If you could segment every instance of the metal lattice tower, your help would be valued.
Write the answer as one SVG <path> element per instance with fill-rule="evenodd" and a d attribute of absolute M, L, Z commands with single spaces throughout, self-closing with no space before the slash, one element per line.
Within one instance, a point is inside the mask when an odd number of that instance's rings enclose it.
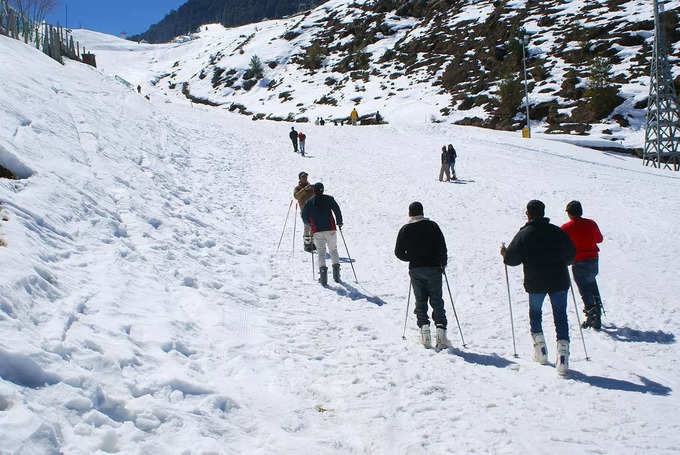
<path fill-rule="evenodd" d="M 666 1 L 654 0 L 655 34 L 653 57 L 651 65 L 650 86 L 646 120 L 646 130 L 643 162 L 645 166 L 651 164 L 655 167 L 661 168 L 663 162 L 664 168 L 671 169 L 672 164 L 675 171 L 680 170 L 680 156 L 678 140 L 680 142 L 680 107 L 673 83 L 663 32 L 663 28 L 660 15 L 660 9 Z"/>

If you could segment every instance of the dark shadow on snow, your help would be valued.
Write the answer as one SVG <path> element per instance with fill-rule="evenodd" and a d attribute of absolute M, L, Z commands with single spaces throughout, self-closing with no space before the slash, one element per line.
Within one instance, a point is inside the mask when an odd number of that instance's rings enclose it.
<path fill-rule="evenodd" d="M 642 331 L 625 327 L 618 327 L 613 324 L 605 326 L 603 325 L 601 331 L 605 333 L 612 338 L 618 341 L 629 342 L 658 343 L 659 344 L 670 344 L 675 343 L 675 334 L 664 332 L 660 330 L 654 331 Z"/>
<path fill-rule="evenodd" d="M 474 183 L 475 181 L 476 180 L 467 179 L 469 180 L 461 179 L 455 179 L 457 180 L 452 180 L 451 183 L 461 184 Z"/>
<path fill-rule="evenodd" d="M 466 362 L 473 364 L 485 366 L 490 366 L 498 368 L 505 368 L 511 365 L 515 364 L 515 362 L 506 359 L 496 354 L 489 355 L 483 354 L 479 354 L 465 351 L 455 348 L 449 348 L 449 352 L 462 358 Z"/>
<path fill-rule="evenodd" d="M 384 304 L 388 303 L 376 296 L 368 295 L 357 288 L 347 283 L 341 281 L 337 286 L 329 284 L 327 288 L 334 291 L 339 295 L 343 297 L 347 297 L 354 301 L 359 300 L 365 300 L 378 306 L 386 305 Z"/>
<path fill-rule="evenodd" d="M 598 376 L 589 376 L 577 371 L 570 370 L 567 377 L 571 379 L 604 389 L 613 390 L 618 390 L 628 392 L 649 393 L 653 395 L 666 396 L 670 395 L 673 389 L 638 375 L 642 384 L 637 384 L 632 382 Z"/>

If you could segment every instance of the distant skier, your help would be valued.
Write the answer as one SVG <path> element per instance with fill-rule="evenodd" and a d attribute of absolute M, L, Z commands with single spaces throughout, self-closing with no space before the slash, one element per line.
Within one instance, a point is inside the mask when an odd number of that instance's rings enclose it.
<path fill-rule="evenodd" d="M 304 208 L 305 204 L 314 194 L 314 190 L 308 181 L 308 174 L 303 171 L 299 173 L 299 181 L 293 192 L 294 197 L 298 202 L 298 207 L 300 208 L 301 216 L 302 218 L 302 209 Z M 311 253 L 313 251 L 312 236 L 313 235 L 311 227 L 308 223 L 304 223 L 304 216 L 303 219 L 303 243 L 304 251 Z"/>
<path fill-rule="evenodd" d="M 442 146 L 441 160 L 441 164 L 439 177 L 439 181 L 443 181 L 444 173 L 446 176 L 446 182 L 450 181 L 449 165 L 448 158 L 448 152 L 446 146 Z"/>
<path fill-rule="evenodd" d="M 572 269 L 575 281 L 584 303 L 584 311 L 586 319 L 581 326 L 585 328 L 590 327 L 596 330 L 601 330 L 601 300 L 596 279 L 599 269 L 598 248 L 597 244 L 603 242 L 603 237 L 597 225 L 593 220 L 582 218 L 583 210 L 580 201 L 572 201 L 567 204 L 566 211 L 570 221 L 562 225 L 562 229 L 567 233 L 574 244 L 576 249 L 576 255 Z"/>
<path fill-rule="evenodd" d="M 457 154 L 455 148 L 451 145 L 453 144 L 449 144 L 447 150 L 447 160 L 449 164 L 450 168 L 450 169 L 451 180 L 456 180 L 455 166 L 455 162 L 457 157 Z"/>
<path fill-rule="evenodd" d="M 305 156 L 305 146 L 306 136 L 304 133 L 300 132 L 299 132 L 298 136 L 299 144 L 299 149 L 302 156 Z"/>
<path fill-rule="evenodd" d="M 297 153 L 298 151 L 298 132 L 293 128 L 295 127 L 291 127 L 291 131 L 289 134 L 289 136 L 293 144 L 294 152 Z"/>
<path fill-rule="evenodd" d="M 420 202 L 414 202 L 409 205 L 409 223 L 403 226 L 398 233 L 395 248 L 395 254 L 400 260 L 409 262 L 409 274 L 415 297 L 415 313 L 417 317 L 417 324 L 420 329 L 421 343 L 427 348 L 432 347 L 430 324 L 428 316 L 428 299 L 432 310 L 432 318 L 436 326 L 435 349 L 447 348 L 450 344 L 446 336 L 447 322 L 442 295 L 442 274 L 447 264 L 447 249 L 444 237 L 437 223 L 424 217 L 423 207 Z"/>
<path fill-rule="evenodd" d="M 568 371 L 569 357 L 569 332 L 567 316 L 567 296 L 570 285 L 568 266 L 573 260 L 576 254 L 576 250 L 568 235 L 558 227 L 549 223 L 549 219 L 545 217 L 545 206 L 541 201 L 532 200 L 527 204 L 526 213 L 528 221 L 515 236 L 507 248 L 501 247 L 500 252 L 504 259 L 505 264 L 512 266 L 523 264 L 524 270 L 524 286 L 529 296 L 529 312 L 531 331 L 534 347 L 534 359 L 541 364 L 547 364 L 547 350 L 542 329 L 542 305 L 546 295 L 550 296 L 557 340 L 557 354 L 556 365 L 559 375 L 566 375 Z"/>
<path fill-rule="evenodd" d="M 319 262 L 319 281 L 324 287 L 328 284 L 326 260 L 326 250 L 328 246 L 331 257 L 333 270 L 333 279 L 337 282 L 341 281 L 340 274 L 340 268 L 336 227 L 341 230 L 343 225 L 343 220 L 340 208 L 334 198 L 324 194 L 324 187 L 322 183 L 318 182 L 313 185 L 314 195 L 305 203 L 302 213 L 303 219 L 305 223 L 310 225 L 313 232 L 313 238 L 314 244 L 318 252 Z"/>

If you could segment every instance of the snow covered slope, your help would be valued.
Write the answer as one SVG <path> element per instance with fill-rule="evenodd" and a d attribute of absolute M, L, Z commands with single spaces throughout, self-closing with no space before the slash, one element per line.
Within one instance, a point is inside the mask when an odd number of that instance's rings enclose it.
<path fill-rule="evenodd" d="M 97 53 L 99 64 L 106 70 L 113 68 L 135 85 L 141 84 L 145 91 L 217 104 L 258 118 L 287 119 L 346 118 L 355 105 L 361 115 L 378 112 L 391 123 L 457 122 L 500 129 L 521 129 L 525 124 L 524 87 L 515 86 L 517 100 L 500 103 L 500 86 L 505 80 L 522 81 L 522 48 L 517 36 L 523 28 L 530 37 L 526 55 L 533 131 L 570 137 L 589 136 L 613 147 L 642 148 L 653 33 L 652 2 L 637 0 L 510 1 L 466 0 L 439 2 L 384 0 L 331 0 L 305 14 L 228 29 L 216 24 L 202 27 L 191 42 L 142 48 L 145 52 L 128 52 L 134 45 L 121 41 L 119 48 L 98 47 L 96 34 L 77 30 L 76 37 Z M 609 82 L 621 90 L 602 115 L 589 110 L 586 93 L 594 57 L 603 58 L 613 66 Z M 675 77 L 679 74 L 676 64 L 680 55 L 680 1 L 673 0 L 666 3 L 665 30 Z M 261 80 L 248 74 L 249 61 L 256 55 L 265 65 Z"/>
<path fill-rule="evenodd" d="M 361 453 L 407 454 L 442 453 L 678 453 L 678 305 L 680 178 L 674 173 L 645 168 L 636 159 L 538 139 L 523 141 L 514 134 L 447 125 L 395 125 L 360 128 L 304 125 L 309 158 L 293 154 L 286 135 L 291 124 L 252 120 L 223 110 L 170 102 L 154 93 L 149 102 L 106 74 L 74 62 L 61 66 L 26 45 L 0 36 L 0 164 L 28 179 L 0 182 L 0 236 L 7 244 L 0 253 L 0 453 L 79 454 L 105 453 L 180 454 Z M 565 222 L 564 207 L 570 199 L 581 199 L 587 216 L 595 216 L 606 238 L 602 248 L 600 285 L 607 311 L 604 331 L 584 333 L 591 361 L 585 360 L 571 302 L 572 372 L 567 379 L 557 378 L 554 368 L 531 362 L 526 301 L 519 268 L 510 271 L 519 359 L 513 357 L 504 273 L 497 250 L 523 223 L 524 204 L 531 198 L 543 199 L 554 222 Z M 411 201 L 422 200 L 427 215 L 440 223 L 450 250 L 448 274 L 467 347 L 462 349 L 451 310 L 449 335 L 455 347 L 438 353 L 418 346 L 414 316 L 409 316 L 406 341 L 401 340 L 408 291 L 407 266 L 393 258 L 394 239 Z M 345 218 L 345 236 L 361 284 L 355 284 L 347 261 L 341 270 L 347 283 L 323 289 L 313 281 L 310 257 L 301 251 L 300 221 L 291 211 L 280 252 L 275 253 L 299 170 L 305 170 L 340 202 Z M 437 182 L 439 148 L 446 142 L 457 146 L 460 185 Z M 147 67 L 123 66 L 103 63 L 106 73 L 145 74 Z M 115 39 L 102 37 L 100 46 L 119 47 Z M 551 335 L 553 326 L 545 309 L 545 331 Z M 148 59 L 157 58 L 158 50 L 141 49 Z"/>

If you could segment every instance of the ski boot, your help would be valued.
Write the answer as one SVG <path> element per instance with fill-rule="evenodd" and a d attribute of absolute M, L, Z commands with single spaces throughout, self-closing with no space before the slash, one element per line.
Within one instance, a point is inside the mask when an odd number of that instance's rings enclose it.
<path fill-rule="evenodd" d="M 311 243 L 305 243 L 304 246 L 304 251 L 310 253 L 314 252 L 313 251 L 313 247 Z"/>
<path fill-rule="evenodd" d="M 450 347 L 450 343 L 447 337 L 446 328 L 437 326 L 436 328 L 435 341 L 435 349 L 439 350 L 444 349 Z"/>
<path fill-rule="evenodd" d="M 533 359 L 537 362 L 543 365 L 548 364 L 547 355 L 547 349 L 544 336 L 542 332 L 532 333 L 534 353 L 533 354 Z"/>
<path fill-rule="evenodd" d="M 569 364 L 569 340 L 557 340 L 557 355 L 556 366 L 558 374 L 562 376 L 566 376 L 568 372 Z"/>
<path fill-rule="evenodd" d="M 327 271 L 328 273 L 328 268 L 326 267 L 320 267 L 319 272 L 319 282 L 322 286 L 326 287 L 328 284 L 328 276 Z"/>
<path fill-rule="evenodd" d="M 340 274 L 340 264 L 333 264 L 332 267 L 332 273 L 333 279 L 335 282 L 339 282 L 341 281 Z"/>
<path fill-rule="evenodd" d="M 426 349 L 430 349 L 432 347 L 431 340 L 430 326 L 428 325 L 424 325 L 420 327 L 421 342 Z"/>
<path fill-rule="evenodd" d="M 582 328 L 592 328 L 597 331 L 601 330 L 601 312 L 599 304 L 596 304 L 589 308 L 583 310 L 586 316 L 586 320 L 581 324 Z"/>

